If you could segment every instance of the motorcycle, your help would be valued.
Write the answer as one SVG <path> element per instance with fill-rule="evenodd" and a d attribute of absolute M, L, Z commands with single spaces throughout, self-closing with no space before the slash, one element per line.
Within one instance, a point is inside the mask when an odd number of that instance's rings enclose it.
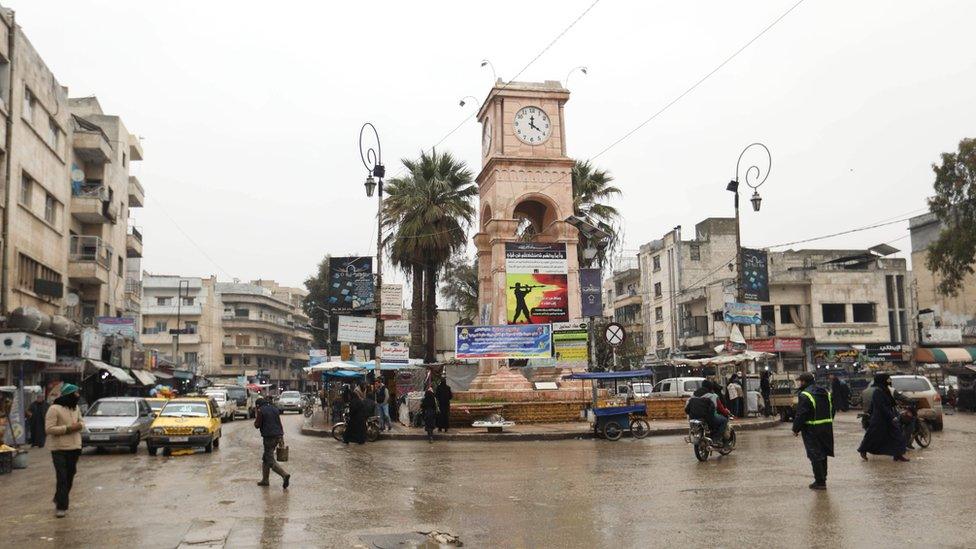
<path fill-rule="evenodd" d="M 911 401 L 899 407 L 900 411 L 900 420 L 904 430 L 906 438 L 909 442 L 913 439 L 922 448 L 927 448 L 931 442 L 932 430 L 927 420 L 919 416 L 917 402 Z"/>
<path fill-rule="evenodd" d="M 306 399 L 303 408 L 303 412 L 305 417 L 311 417 L 314 412 L 314 403 L 311 399 Z"/>
<path fill-rule="evenodd" d="M 375 442 L 379 437 L 381 431 L 380 420 L 378 416 L 374 416 L 366 418 L 366 440 L 369 442 Z M 344 435 L 348 421 L 348 409 L 343 410 L 343 420 L 334 424 L 332 431 L 332 437 L 339 442 L 343 442 Z"/>
<path fill-rule="evenodd" d="M 702 462 L 706 462 L 713 449 L 723 456 L 728 455 L 735 449 L 736 439 L 736 434 L 734 428 L 729 427 L 730 432 L 728 441 L 723 441 L 720 433 L 716 435 L 710 432 L 707 423 L 701 420 L 693 419 L 689 419 L 689 434 L 685 439 L 686 442 L 692 444 L 696 458 Z"/>

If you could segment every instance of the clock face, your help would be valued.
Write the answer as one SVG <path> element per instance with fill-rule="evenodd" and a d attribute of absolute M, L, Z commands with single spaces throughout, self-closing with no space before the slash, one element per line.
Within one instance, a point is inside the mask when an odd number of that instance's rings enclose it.
<path fill-rule="evenodd" d="M 514 127 L 516 135 L 522 142 L 532 145 L 537 145 L 543 143 L 550 137 L 552 129 L 550 120 L 548 116 L 541 108 L 530 106 L 521 109 L 516 113 L 514 121 Z"/>
<path fill-rule="evenodd" d="M 483 126 L 482 142 L 483 152 L 483 156 L 487 156 L 489 154 L 491 147 L 492 137 L 491 120 L 486 120 Z"/>

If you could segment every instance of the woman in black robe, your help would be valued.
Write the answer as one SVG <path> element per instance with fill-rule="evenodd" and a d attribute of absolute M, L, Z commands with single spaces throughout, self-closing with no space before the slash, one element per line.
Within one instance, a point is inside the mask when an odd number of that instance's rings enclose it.
<path fill-rule="evenodd" d="M 888 374 L 875 374 L 874 381 L 875 389 L 871 397 L 871 401 L 868 411 L 869 416 L 867 429 L 858 450 L 862 459 L 867 460 L 867 453 L 893 456 L 895 461 L 910 461 L 904 456 L 907 447 L 900 421 L 895 405 L 895 399 L 891 391 L 891 380 Z"/>
<path fill-rule="evenodd" d="M 429 386 L 425 391 L 423 399 L 420 408 L 422 413 L 424 426 L 427 433 L 429 442 L 433 442 L 433 432 L 436 423 L 437 405 L 437 401 L 433 390 Z"/>
<path fill-rule="evenodd" d="M 366 410 L 362 400 L 355 391 L 349 390 L 347 394 L 349 409 L 347 424 L 343 436 L 343 441 L 347 444 L 352 441 L 361 444 L 366 442 Z"/>
<path fill-rule="evenodd" d="M 438 431 L 448 432 L 450 417 L 450 402 L 453 397 L 452 391 L 446 379 L 442 378 L 440 383 L 437 388 L 435 394 L 439 408 L 439 412 L 437 416 L 437 425 Z"/>

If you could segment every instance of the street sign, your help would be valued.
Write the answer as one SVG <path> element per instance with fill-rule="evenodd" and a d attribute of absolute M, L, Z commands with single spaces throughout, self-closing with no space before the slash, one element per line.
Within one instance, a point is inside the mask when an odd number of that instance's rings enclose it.
<path fill-rule="evenodd" d="M 613 346 L 617 346 L 623 343 L 626 338 L 626 333 L 623 326 L 615 322 L 607 325 L 604 335 L 606 342 Z"/>

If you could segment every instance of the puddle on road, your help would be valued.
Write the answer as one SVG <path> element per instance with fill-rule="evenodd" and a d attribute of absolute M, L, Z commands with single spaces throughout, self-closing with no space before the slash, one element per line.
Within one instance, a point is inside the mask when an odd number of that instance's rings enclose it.
<path fill-rule="evenodd" d="M 369 547 L 379 549 L 400 549 L 404 548 L 431 549 L 447 547 L 462 547 L 463 544 L 458 537 L 452 534 L 436 531 L 426 532 L 410 532 L 383 534 L 365 534 L 358 537 L 364 543 L 363 547 Z"/>

